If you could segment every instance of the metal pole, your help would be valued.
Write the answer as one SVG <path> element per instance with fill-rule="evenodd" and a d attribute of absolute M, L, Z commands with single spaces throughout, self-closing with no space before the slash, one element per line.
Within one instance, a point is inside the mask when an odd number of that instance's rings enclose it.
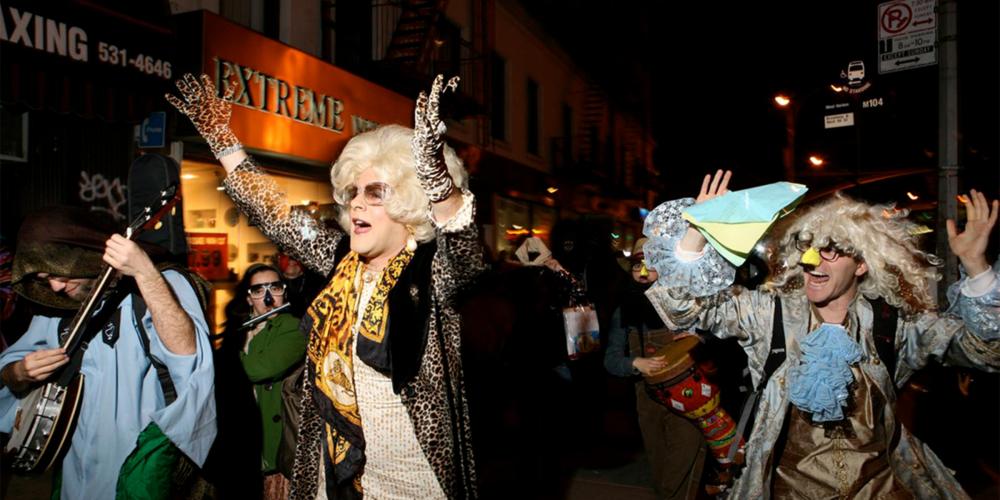
<path fill-rule="evenodd" d="M 939 179 L 938 198 L 937 243 L 936 254 L 944 259 L 944 267 L 942 271 L 942 279 L 938 286 L 938 303 L 944 305 L 947 287 L 958 279 L 958 260 L 949 250 L 945 220 L 950 219 L 957 220 L 958 173 L 959 168 L 958 91 L 957 24 L 957 0 L 940 0 L 938 8 L 938 41 L 937 48 L 939 52 L 939 120 L 938 161 Z"/>
<path fill-rule="evenodd" d="M 786 180 L 792 182 L 796 182 L 795 161 L 795 129 L 796 109 L 798 105 L 794 101 L 785 108 L 786 134 L 786 144 L 783 153 L 783 161 Z"/>

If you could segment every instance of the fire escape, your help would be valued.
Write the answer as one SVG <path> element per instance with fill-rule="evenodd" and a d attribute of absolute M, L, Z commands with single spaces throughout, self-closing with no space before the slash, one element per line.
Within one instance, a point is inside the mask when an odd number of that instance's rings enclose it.
<path fill-rule="evenodd" d="M 336 2 L 336 20 L 331 22 L 336 34 L 336 64 L 403 95 L 415 97 L 420 91 L 426 91 L 435 75 L 460 76 L 461 80 L 456 97 L 442 101 L 442 112 L 454 120 L 487 114 L 488 82 L 484 55 L 486 51 L 486 0 L 473 2 L 474 24 L 467 39 L 463 37 L 462 29 L 445 17 L 448 0 L 373 0 L 369 2 L 344 1 Z"/>

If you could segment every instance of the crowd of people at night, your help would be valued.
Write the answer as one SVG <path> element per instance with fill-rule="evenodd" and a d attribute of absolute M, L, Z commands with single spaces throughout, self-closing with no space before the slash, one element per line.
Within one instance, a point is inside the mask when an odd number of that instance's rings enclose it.
<path fill-rule="evenodd" d="M 1000 205 L 974 189 L 964 198 L 965 220 L 947 222 L 948 247 L 963 269 L 943 308 L 935 294 L 941 258 L 927 251 L 908 212 L 838 194 L 791 211 L 769 230 L 752 260 L 752 279 L 727 257 L 713 234 L 685 217 L 686 211 L 730 194 L 731 171 L 709 173 L 692 197 L 662 202 L 645 217 L 642 237 L 623 252 L 614 250 L 600 221 L 560 220 L 546 238 L 520 238 L 507 255 L 494 256 L 483 242 L 467 170 L 447 141 L 441 103 L 460 82 L 440 76 L 415 101 L 413 126 L 384 125 L 353 137 L 332 164 L 329 180 L 339 215 L 332 225 L 297 209 L 230 128 L 231 105 L 208 76 L 187 75 L 165 99 L 193 124 L 221 165 L 225 192 L 237 207 L 281 252 L 273 264 L 254 264 L 241 273 L 219 334 L 209 328 L 208 283 L 184 265 L 183 250 L 161 240 L 107 226 L 88 211 L 51 207 L 25 217 L 11 258 L 1 254 L 14 295 L 0 295 L 5 317 L 20 308 L 33 313 L 18 331 L 4 330 L 0 366 L 0 431 L 4 436 L 3 483 L 13 474 L 53 466 L 53 498 L 511 498 L 561 498 L 575 469 L 602 461 L 592 455 L 614 440 L 629 441 L 647 457 L 650 487 L 659 498 L 967 498 L 948 456 L 939 458 L 910 425 L 914 410 L 900 398 L 914 374 L 934 364 L 992 372 L 1000 370 L 1000 269 L 988 259 Z M 996 425 L 958 412 L 947 415 L 953 427 Z M 608 420 L 612 405 L 627 418 Z"/>

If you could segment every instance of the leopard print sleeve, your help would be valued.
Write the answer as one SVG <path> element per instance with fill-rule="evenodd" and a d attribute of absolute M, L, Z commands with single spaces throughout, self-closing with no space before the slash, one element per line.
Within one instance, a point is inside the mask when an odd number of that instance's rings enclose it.
<path fill-rule="evenodd" d="M 283 251 L 302 263 L 306 267 L 323 275 L 328 275 L 334 266 L 335 250 L 343 235 L 341 231 L 327 228 L 304 212 L 291 210 L 286 194 L 258 166 L 250 156 L 227 176 L 223 183 L 226 192 L 240 211 Z"/>
<path fill-rule="evenodd" d="M 442 280 L 439 291 L 444 299 L 451 299 L 456 292 L 465 288 L 487 270 L 483 247 L 479 238 L 478 228 L 475 223 L 475 197 L 470 191 L 462 191 L 462 206 L 456 215 L 447 223 L 439 224 L 435 221 L 438 250 L 434 260 L 440 260 L 439 267 L 447 269 L 446 274 L 452 279 Z"/>

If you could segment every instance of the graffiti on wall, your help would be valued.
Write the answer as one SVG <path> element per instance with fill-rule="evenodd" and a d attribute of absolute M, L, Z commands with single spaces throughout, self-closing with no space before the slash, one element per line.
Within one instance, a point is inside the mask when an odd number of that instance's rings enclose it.
<path fill-rule="evenodd" d="M 85 171 L 81 171 L 79 198 L 89 204 L 92 211 L 99 211 L 108 213 L 117 221 L 122 221 L 126 219 L 126 215 L 121 210 L 127 201 L 124 188 L 119 178 L 108 180 L 100 172 L 91 176 Z"/>

